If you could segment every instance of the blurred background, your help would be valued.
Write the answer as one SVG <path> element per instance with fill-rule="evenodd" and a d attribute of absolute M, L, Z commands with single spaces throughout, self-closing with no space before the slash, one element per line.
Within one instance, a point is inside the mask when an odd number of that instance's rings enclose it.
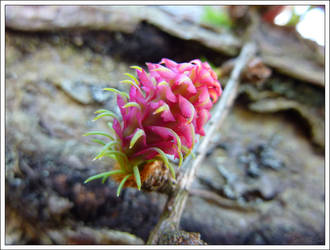
<path fill-rule="evenodd" d="M 324 244 L 324 198 L 324 114 L 325 110 L 324 47 L 325 6 L 6 6 L 6 32 L 5 36 L 6 56 L 5 68 L 6 100 L 6 244 L 143 244 L 158 220 L 166 201 L 165 194 L 140 192 L 130 188 L 123 190 L 120 198 L 116 197 L 116 184 L 111 181 L 104 185 L 97 181 L 83 184 L 87 177 L 112 168 L 113 162 L 105 160 L 91 161 L 101 148 L 82 135 L 89 130 L 106 130 L 103 121 L 93 123 L 94 111 L 102 107 L 118 112 L 114 95 L 101 91 L 105 87 L 115 87 L 122 90 L 128 89 L 118 81 L 126 79 L 124 72 L 134 73 L 130 65 L 145 66 L 145 62 L 158 62 L 165 57 L 181 63 L 198 58 L 211 64 L 224 88 L 243 44 L 252 40 L 258 44 L 258 55 L 249 62 L 244 74 L 234 106 L 222 126 L 212 140 L 206 159 L 198 169 L 180 225 L 183 230 L 200 233 L 202 240 L 209 244 Z"/>

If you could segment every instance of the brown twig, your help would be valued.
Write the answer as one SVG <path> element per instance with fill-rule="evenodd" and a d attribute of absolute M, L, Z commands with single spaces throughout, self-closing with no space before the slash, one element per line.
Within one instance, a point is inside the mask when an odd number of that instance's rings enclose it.
<path fill-rule="evenodd" d="M 256 45 L 249 41 L 243 48 L 235 64 L 235 65 L 225 89 L 219 102 L 214 109 L 212 116 L 205 128 L 206 134 L 202 139 L 195 147 L 196 158 L 188 157 L 183 164 L 182 168 L 182 172 L 178 179 L 176 187 L 173 193 L 168 196 L 168 199 L 163 212 L 157 224 L 149 236 L 147 244 L 157 244 L 162 233 L 163 232 L 169 230 L 177 230 L 189 193 L 188 191 L 194 178 L 196 167 L 200 165 L 205 156 L 211 138 L 223 122 L 228 113 L 228 112 L 234 101 L 238 89 L 240 76 L 248 62 L 256 52 Z"/>

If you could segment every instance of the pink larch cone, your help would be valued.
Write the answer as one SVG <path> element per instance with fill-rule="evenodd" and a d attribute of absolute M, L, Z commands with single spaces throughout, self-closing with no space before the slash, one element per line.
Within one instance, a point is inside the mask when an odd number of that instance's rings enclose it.
<path fill-rule="evenodd" d="M 223 91 L 216 75 L 208 63 L 195 60 L 188 63 L 177 63 L 168 59 L 162 59 L 160 64 L 147 63 L 149 73 L 139 67 L 135 66 L 137 78 L 130 74 L 126 74 L 132 79 L 121 81 L 132 85 L 128 94 L 110 88 L 106 89 L 117 93 L 117 102 L 122 117 L 121 121 L 113 112 L 106 110 L 99 110 L 96 119 L 106 116 L 110 116 L 114 119 L 111 125 L 112 135 L 102 133 L 92 132 L 87 134 L 108 136 L 111 140 L 107 143 L 97 140 L 97 142 L 104 145 L 103 150 L 96 158 L 107 156 L 117 161 L 115 170 L 100 174 L 90 178 L 85 182 L 102 177 L 104 182 L 110 176 L 120 183 L 117 194 L 119 194 L 123 186 L 134 186 L 140 188 L 146 177 L 146 170 L 150 176 L 149 166 L 156 161 L 162 161 L 170 171 L 174 179 L 175 172 L 168 159 L 168 154 L 179 160 L 179 167 L 182 163 L 183 158 L 191 152 L 195 142 L 195 134 L 205 135 L 203 126 L 210 118 L 210 110 Z"/>

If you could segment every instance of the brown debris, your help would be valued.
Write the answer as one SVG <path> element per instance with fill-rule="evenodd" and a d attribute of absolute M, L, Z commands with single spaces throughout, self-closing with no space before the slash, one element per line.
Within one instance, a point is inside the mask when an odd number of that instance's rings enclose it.
<path fill-rule="evenodd" d="M 195 232 L 188 232 L 181 230 L 168 230 L 163 232 L 159 239 L 158 244 L 161 245 L 207 245 L 207 243 L 200 239 L 200 234 Z"/>
<path fill-rule="evenodd" d="M 159 160 L 154 161 L 146 164 L 140 171 L 141 182 L 142 186 L 142 190 L 147 191 L 157 191 L 161 192 L 167 190 L 169 185 L 168 186 L 168 181 L 171 177 L 169 171 L 166 167 L 163 162 Z M 130 176 L 127 180 L 124 185 L 124 187 L 132 187 L 137 188 L 136 182 L 134 176 Z M 113 174 L 112 179 L 119 183 L 125 176 L 125 174 L 119 174 L 114 176 Z M 113 169 L 121 169 L 117 163 Z"/>

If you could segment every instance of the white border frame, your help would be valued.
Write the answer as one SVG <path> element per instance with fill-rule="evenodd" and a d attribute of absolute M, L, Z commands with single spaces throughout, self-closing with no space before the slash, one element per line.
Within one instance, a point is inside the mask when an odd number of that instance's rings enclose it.
<path fill-rule="evenodd" d="M 329 249 L 329 158 L 329 69 L 329 41 L 329 1 L 189 1 L 99 1 L 2 1 L 1 5 L 1 93 L 1 183 L 1 245 L 1 249 L 64 249 L 107 249 L 111 248 L 120 249 L 167 249 L 171 248 L 176 249 L 189 249 L 194 248 L 217 249 L 298 249 Z M 5 245 L 5 146 L 5 64 L 5 5 L 32 5 L 34 4 L 43 5 L 325 5 L 325 58 L 325 123 L 325 176 L 325 245 L 264 245 L 260 246 L 252 245 L 218 245 L 196 246 L 172 246 L 174 245 L 164 246 L 161 245 L 153 246 L 144 245 L 140 246 L 136 245 L 132 246 L 128 245 L 123 246 L 113 245 L 115 246 L 105 245 L 79 245 L 75 246 L 67 245 Z"/>

